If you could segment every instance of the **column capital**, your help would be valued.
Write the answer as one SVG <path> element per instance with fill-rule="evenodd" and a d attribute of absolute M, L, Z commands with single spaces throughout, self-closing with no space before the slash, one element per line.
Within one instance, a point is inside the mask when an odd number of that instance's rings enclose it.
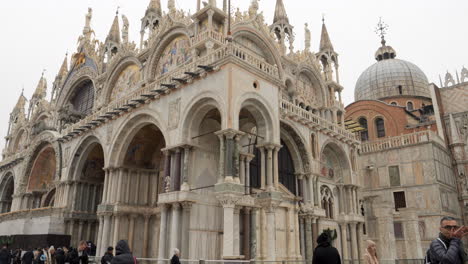
<path fill-rule="evenodd" d="M 246 134 L 247 133 L 237 130 L 236 130 L 229 128 L 230 129 L 221 130 L 214 133 L 219 136 L 221 138 L 220 134 L 226 136 L 226 138 L 231 139 L 235 139 L 235 137 L 240 136 L 242 136 Z"/>
<path fill-rule="evenodd" d="M 234 209 L 237 203 L 241 198 L 242 197 L 227 195 L 221 195 L 217 196 L 218 201 L 220 202 L 224 209 L 225 208 L 232 208 Z"/>
<path fill-rule="evenodd" d="M 180 203 L 184 211 L 185 210 L 190 210 L 192 207 L 194 203 L 195 202 L 186 201 L 184 201 Z"/>
<path fill-rule="evenodd" d="M 173 208 L 173 209 L 177 210 L 181 208 L 182 207 L 180 203 L 173 203 L 171 204 Z"/>

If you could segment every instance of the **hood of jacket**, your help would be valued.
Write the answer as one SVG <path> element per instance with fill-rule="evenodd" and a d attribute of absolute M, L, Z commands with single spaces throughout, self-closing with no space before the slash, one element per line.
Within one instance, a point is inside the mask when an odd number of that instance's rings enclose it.
<path fill-rule="evenodd" d="M 131 252 L 128 244 L 125 240 L 121 240 L 117 243 L 116 248 L 116 255 L 127 254 L 131 254 Z"/>

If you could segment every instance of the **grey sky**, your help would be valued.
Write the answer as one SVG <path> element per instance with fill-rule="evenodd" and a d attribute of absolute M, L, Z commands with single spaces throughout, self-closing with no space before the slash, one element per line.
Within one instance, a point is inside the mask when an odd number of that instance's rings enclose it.
<path fill-rule="evenodd" d="M 295 28 L 296 40 L 295 45 L 296 49 L 304 49 L 304 23 L 308 22 L 312 35 L 312 49 L 316 51 L 320 40 L 321 18 L 325 13 L 327 27 L 335 49 L 339 54 L 340 74 L 341 82 L 345 89 L 343 97 L 346 105 L 354 100 L 354 85 L 361 72 L 374 62 L 373 54 L 381 43 L 374 31 L 380 15 L 390 27 L 387 37 L 387 44 L 392 46 L 397 52 L 397 57 L 415 63 L 425 72 L 429 80 L 438 84 L 438 74 L 444 74 L 448 70 L 454 74 L 456 70 L 460 70 L 465 63 L 468 67 L 468 15 L 468 0 L 448 0 L 444 1 L 426 0 L 328 0 L 324 1 L 308 0 L 283 0 L 291 22 Z M 71 53 L 76 51 L 77 40 L 82 31 L 88 6 L 93 8 L 93 17 L 92 26 L 98 39 L 104 41 L 112 22 L 117 6 L 121 6 L 120 13 L 126 15 L 130 22 L 130 41 L 139 42 L 140 21 L 150 0 L 17 0 L 2 2 L 0 21 L 3 31 L 0 41 L 0 82 L 3 93 L 0 99 L 0 137 L 6 136 L 9 116 L 24 85 L 24 94 L 29 99 L 34 91 L 43 69 L 47 69 L 45 75 L 48 81 L 48 98 L 53 81 L 67 51 Z M 271 24 L 276 0 L 260 0 L 260 10 L 263 11 L 267 22 Z M 176 0 L 177 7 L 186 10 L 195 10 L 196 0 Z M 248 8 L 250 0 L 232 0 L 232 5 L 244 11 Z M 167 0 L 161 0 L 163 6 L 166 7 Z M 3 139 L 0 143 L 0 149 L 4 146 Z M 222 6 L 222 0 L 218 0 L 218 6 Z"/>

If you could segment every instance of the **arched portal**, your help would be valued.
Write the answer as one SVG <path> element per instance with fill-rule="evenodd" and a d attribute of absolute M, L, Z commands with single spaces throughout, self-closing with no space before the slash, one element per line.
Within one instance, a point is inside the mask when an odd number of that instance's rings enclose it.
<path fill-rule="evenodd" d="M 14 191 L 14 178 L 12 173 L 7 173 L 3 178 L 0 184 L 0 213 L 6 213 L 11 211 L 12 202 L 13 198 L 12 198 Z"/>
<path fill-rule="evenodd" d="M 328 143 L 323 149 L 321 155 L 321 176 L 334 180 L 336 182 L 351 183 L 351 179 L 349 162 L 347 156 L 344 152 L 339 146 L 334 143 Z"/>
<path fill-rule="evenodd" d="M 202 115 L 192 126 L 190 138 L 191 142 L 198 147 L 194 151 L 192 163 L 197 165 L 192 167 L 192 176 L 189 180 L 190 186 L 195 189 L 206 188 L 215 184 L 220 176 L 218 169 L 219 165 L 220 149 L 220 141 L 218 137 L 215 133 L 221 130 L 221 123 L 222 125 L 221 114 L 217 108 L 211 108 L 210 110 L 206 109 L 206 114 Z"/>
<path fill-rule="evenodd" d="M 40 149 L 34 157 L 32 166 L 30 171 L 29 178 L 28 186 L 27 190 L 33 194 L 32 199 L 32 204 L 28 204 L 30 208 L 36 208 L 41 207 L 42 203 L 43 196 L 52 188 L 51 184 L 54 180 L 56 175 L 56 158 L 55 151 L 53 147 L 50 143 L 44 143 Z"/>
<path fill-rule="evenodd" d="M 278 162 L 279 178 L 279 182 L 285 186 L 290 192 L 296 195 L 297 194 L 296 187 L 296 173 L 291 153 L 285 142 L 281 140 L 281 145 L 283 146 L 280 150 L 278 154 Z"/>

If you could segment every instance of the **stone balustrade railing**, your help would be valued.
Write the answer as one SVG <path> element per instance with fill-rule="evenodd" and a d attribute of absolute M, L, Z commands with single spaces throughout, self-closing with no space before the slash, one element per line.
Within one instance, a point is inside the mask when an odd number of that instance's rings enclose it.
<path fill-rule="evenodd" d="M 301 120 L 308 125 L 310 125 L 318 129 L 322 129 L 335 135 L 336 136 L 341 137 L 345 139 L 350 140 L 354 143 L 358 143 L 359 141 L 355 134 L 352 133 L 340 126 L 322 118 L 321 117 L 294 104 L 286 100 L 281 99 L 280 104 L 280 110 L 284 113 L 288 115 L 292 115 L 296 117 Z"/>
<path fill-rule="evenodd" d="M 197 35 L 193 37 L 192 38 L 192 45 L 196 46 L 198 44 L 204 42 L 208 40 L 214 40 L 220 43 L 225 44 L 226 42 L 225 36 L 221 33 L 211 30 L 206 30 Z"/>
<path fill-rule="evenodd" d="M 386 138 L 386 139 L 371 142 L 363 143 L 361 146 L 361 153 L 368 153 L 391 149 L 395 148 L 399 148 L 405 146 L 434 141 L 440 144 L 444 144 L 443 140 L 433 131 L 428 130 L 426 131 L 417 132 L 400 136 Z"/>
<path fill-rule="evenodd" d="M 258 56 L 233 43 L 227 43 L 219 48 L 201 57 L 197 58 L 190 62 L 162 75 L 155 81 L 147 85 L 142 86 L 129 94 L 119 99 L 113 101 L 104 107 L 87 116 L 78 122 L 69 126 L 61 132 L 62 137 L 71 137 L 87 130 L 102 123 L 123 111 L 127 111 L 136 105 L 144 103 L 150 98 L 158 98 L 164 94 L 172 92 L 169 89 L 162 86 L 169 84 L 177 85 L 178 83 L 173 80 L 175 78 L 187 78 L 186 72 L 201 72 L 199 65 L 210 66 L 219 66 L 225 58 L 232 56 L 249 65 L 277 79 L 279 76 L 277 67 L 266 62 Z M 164 90 L 164 93 L 158 93 L 154 91 L 158 89 Z"/>

